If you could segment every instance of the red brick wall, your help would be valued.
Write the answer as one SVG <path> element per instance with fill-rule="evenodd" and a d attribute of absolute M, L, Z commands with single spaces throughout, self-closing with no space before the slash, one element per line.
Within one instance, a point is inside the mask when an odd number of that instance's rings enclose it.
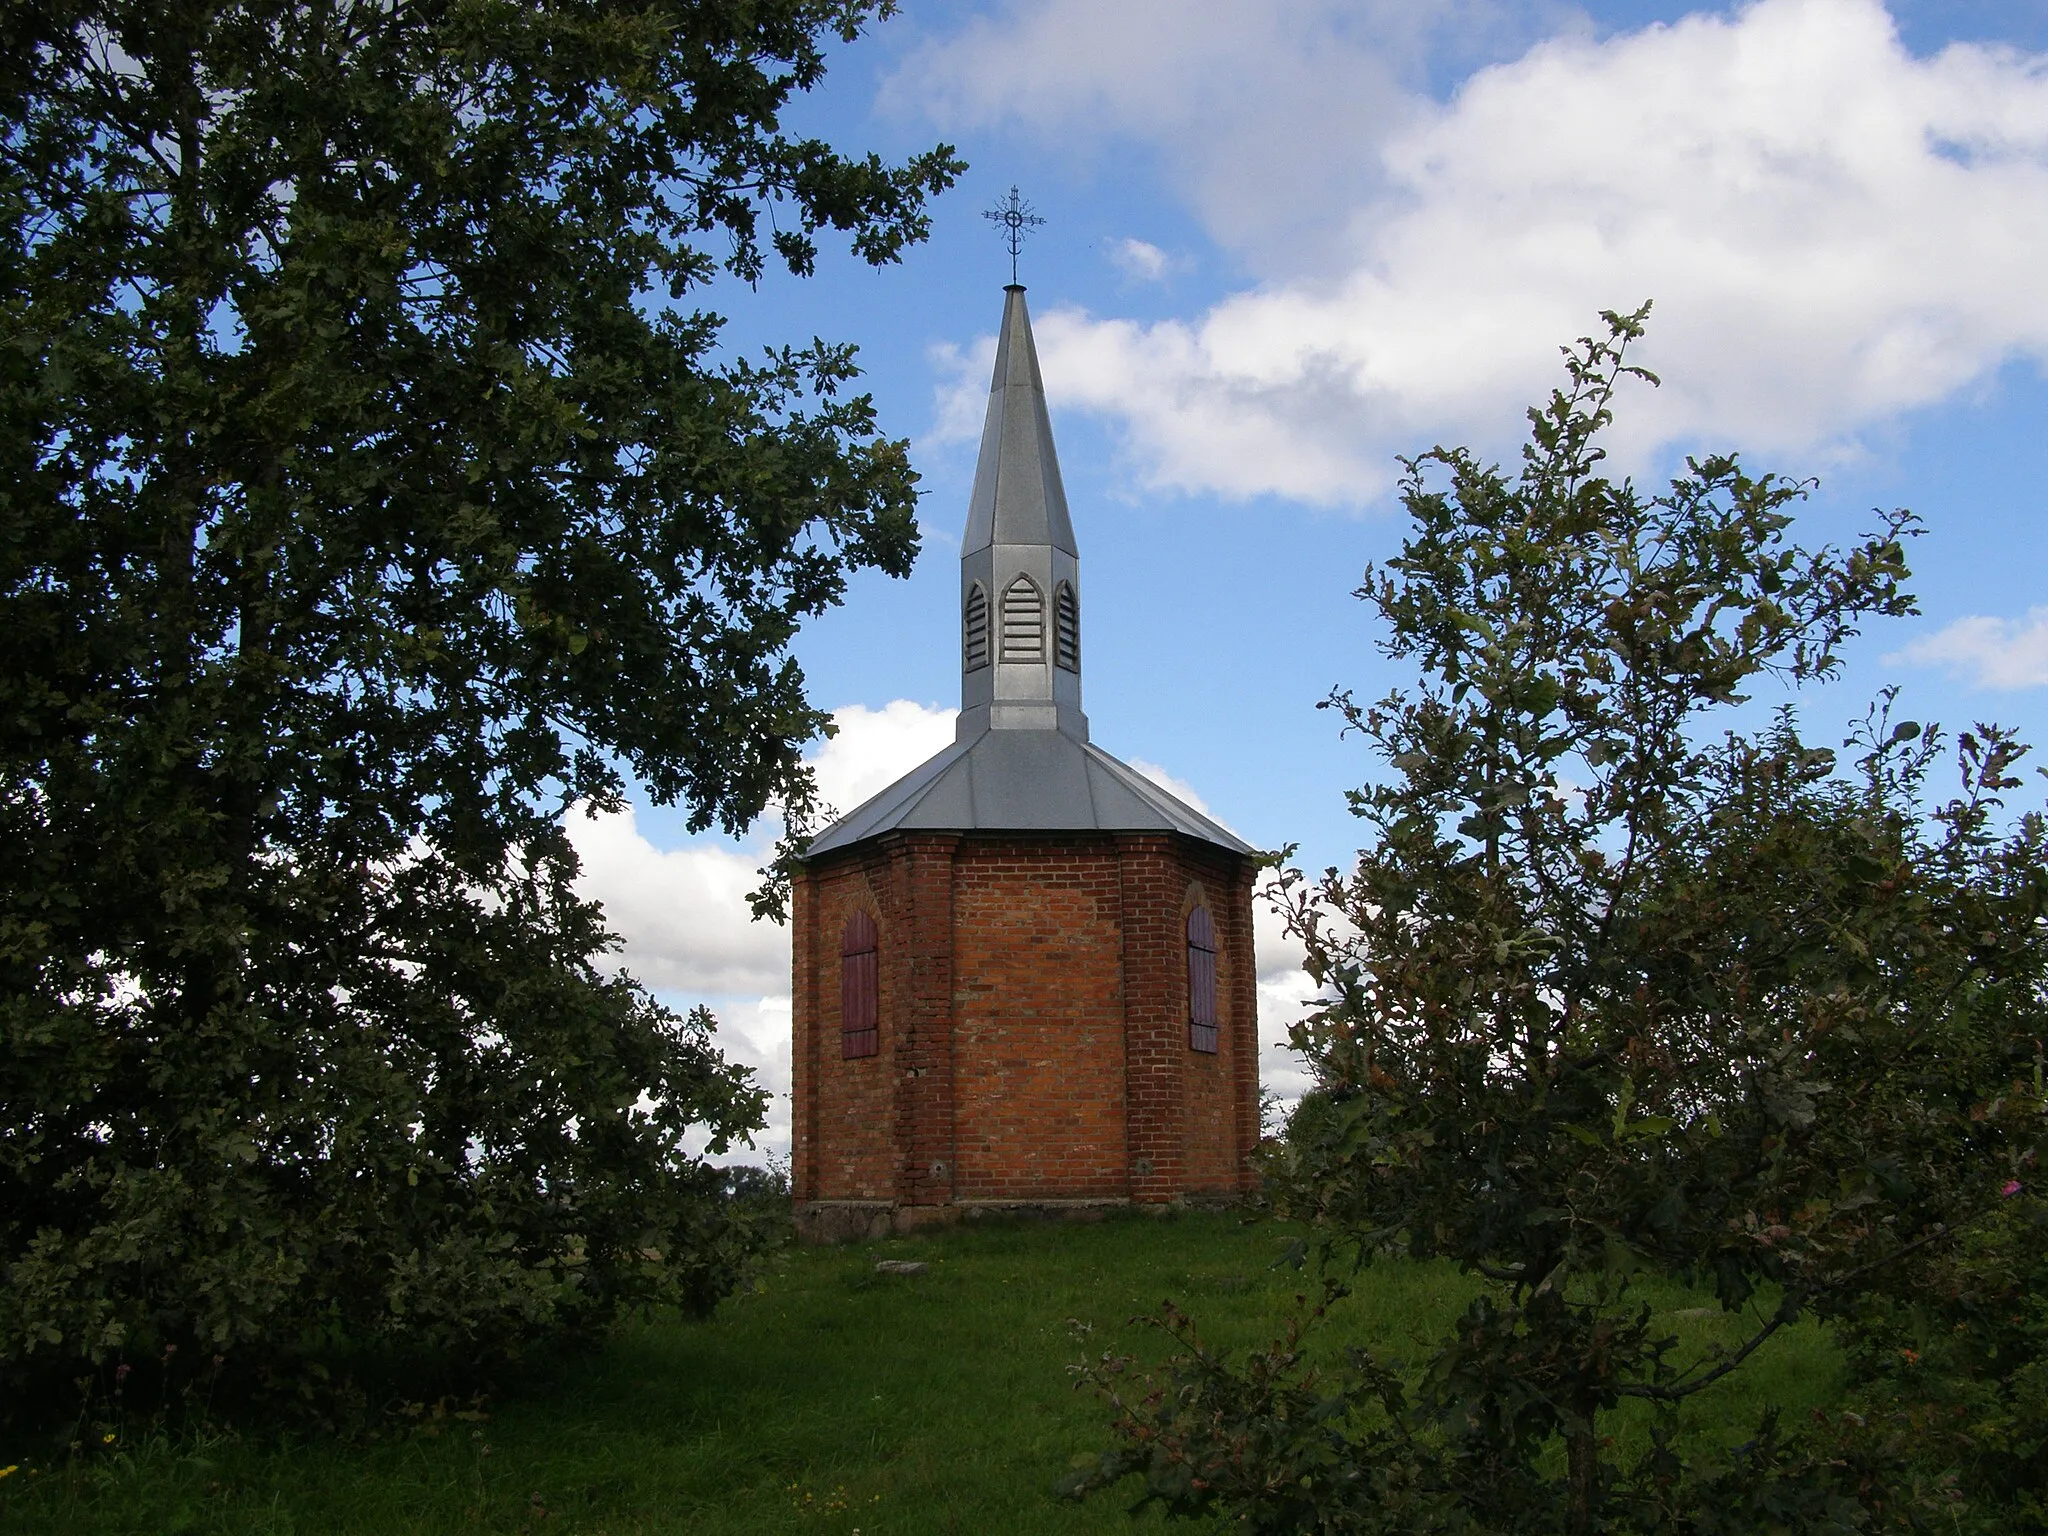
<path fill-rule="evenodd" d="M 1123 989 L 1121 981 L 1117 850 L 1110 840 L 975 839 L 961 847 L 954 871 L 954 1019 L 959 1169 L 956 1191 L 960 1198 L 1108 1198 L 1125 1194 Z"/>
<path fill-rule="evenodd" d="M 956 1033 L 954 1021 L 956 895 L 955 862 L 960 839 L 950 834 L 904 834 L 882 840 L 891 864 L 892 909 L 898 915 L 900 942 L 884 964 L 893 967 L 884 1031 L 894 1030 L 896 1196 L 902 1204 L 943 1204 L 952 1201 L 956 1186 Z"/>
<path fill-rule="evenodd" d="M 1247 1156 L 1257 1137 L 1257 1073 L 1250 861 L 1182 838 L 1149 834 L 982 835 L 896 834 L 813 864 L 798 878 L 794 895 L 795 1133 L 793 1164 L 797 1199 L 940 1204 L 956 1199 L 1170 1198 L 1248 1190 Z M 839 935 L 854 904 L 875 914 L 881 936 L 879 1055 L 844 1061 L 839 1042 Z M 1185 919 L 1197 898 L 1208 904 L 1218 936 L 1219 1052 L 1212 1056 L 1188 1048 Z"/>
<path fill-rule="evenodd" d="M 1166 835 L 1128 834 L 1119 837 L 1124 935 L 1126 1057 L 1129 1103 L 1130 1197 L 1140 1201 L 1166 1201 L 1184 1189 L 1185 1079 L 1188 1058 L 1184 964 L 1184 936 L 1179 918 L 1186 878 L 1172 838 Z"/>
<path fill-rule="evenodd" d="M 806 872 L 795 893 L 794 936 L 793 1174 L 798 1199 L 890 1199 L 895 1195 L 895 1101 L 892 1065 L 900 1032 L 896 1027 L 902 930 L 898 915 L 880 900 L 870 873 L 886 876 L 886 866 L 874 860 L 853 860 Z M 878 920 L 880 956 L 880 1050 L 875 1056 L 844 1059 L 840 1035 L 840 940 L 847 917 L 855 906 L 865 907 Z"/>
<path fill-rule="evenodd" d="M 1217 937 L 1218 1051 L 1214 1054 L 1186 1050 L 1187 986 L 1184 948 L 1179 973 L 1178 1005 L 1185 1062 L 1185 1117 L 1182 1130 L 1182 1190 L 1187 1193 L 1233 1194 L 1249 1190 L 1251 1178 L 1246 1161 L 1257 1135 L 1256 977 L 1252 954 L 1249 869 L 1241 869 L 1242 860 L 1204 857 L 1190 849 L 1181 860 L 1187 883 L 1179 913 L 1183 947 L 1187 915 L 1199 901 L 1209 909 Z"/>

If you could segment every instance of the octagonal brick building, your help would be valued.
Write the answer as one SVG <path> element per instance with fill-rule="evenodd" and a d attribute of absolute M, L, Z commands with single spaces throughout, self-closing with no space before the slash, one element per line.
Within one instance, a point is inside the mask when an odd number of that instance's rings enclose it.
<path fill-rule="evenodd" d="M 1083 611 L 1078 551 L 1063 490 L 1022 286 L 1009 286 L 961 558 L 962 707 L 953 744 L 833 824 L 812 842 L 794 885 L 793 1180 L 800 1230 L 813 1241 L 869 1236 L 993 1208 L 1055 1208 L 1233 1198 L 1249 1190 L 1259 1115 L 1252 918 L 1253 850 L 1227 830 L 1092 744 L 1081 702 Z"/>

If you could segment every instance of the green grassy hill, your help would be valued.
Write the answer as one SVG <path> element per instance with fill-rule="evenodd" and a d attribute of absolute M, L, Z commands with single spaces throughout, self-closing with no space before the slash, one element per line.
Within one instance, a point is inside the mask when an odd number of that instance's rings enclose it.
<path fill-rule="evenodd" d="M 1170 1297 L 1194 1314 L 1212 1345 L 1260 1341 L 1304 1279 L 1272 1266 L 1292 1232 L 1219 1215 L 1189 1213 L 1078 1224 L 984 1224 L 854 1249 L 789 1249 L 772 1258 L 758 1291 L 729 1300 L 709 1321 L 654 1320 L 622 1332 L 599 1356 L 537 1372 L 478 1419 L 390 1416 L 378 1439 L 349 1446 L 264 1443 L 259 1437 L 155 1438 L 117 1421 L 83 1427 L 81 1453 L 52 1461 L 41 1443 L 0 1446 L 0 1464 L 20 1467 L 0 1483 L 0 1532 L 143 1533 L 596 1533 L 818 1533 L 822 1536 L 1159 1530 L 1156 1515 L 1131 1521 L 1115 1495 L 1075 1505 L 1050 1492 L 1076 1459 L 1106 1446 L 1103 1406 L 1074 1388 L 1067 1368 L 1087 1351 L 1122 1345 L 1156 1355 L 1160 1340 L 1128 1322 Z M 1360 1339 L 1398 1357 L 1455 1316 L 1468 1291 L 1451 1270 L 1397 1262 L 1367 1272 L 1329 1340 Z M 1803 1328 L 1773 1341 L 1750 1370 L 1704 1398 L 1695 1411 L 1739 1430 L 1767 1398 L 1795 1412 L 1833 1397 L 1839 1375 L 1824 1336 Z M 1657 1295 L 1676 1331 L 1701 1339 L 1738 1333 L 1690 1295 Z M 877 1273 L 880 1258 L 924 1259 L 928 1271 L 908 1276 Z M 1069 1319 L 1093 1325 L 1089 1340 L 1077 1343 Z"/>

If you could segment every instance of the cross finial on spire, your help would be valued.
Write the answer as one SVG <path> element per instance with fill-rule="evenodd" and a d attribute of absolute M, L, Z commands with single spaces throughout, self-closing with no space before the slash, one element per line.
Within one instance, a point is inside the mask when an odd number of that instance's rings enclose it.
<path fill-rule="evenodd" d="M 982 216 L 998 226 L 1012 260 L 1012 284 L 1017 283 L 1017 259 L 1023 243 L 1031 231 L 1045 223 L 1021 197 L 1017 186 L 1013 184 L 1005 198 L 999 200 L 993 208 L 985 212 Z"/>

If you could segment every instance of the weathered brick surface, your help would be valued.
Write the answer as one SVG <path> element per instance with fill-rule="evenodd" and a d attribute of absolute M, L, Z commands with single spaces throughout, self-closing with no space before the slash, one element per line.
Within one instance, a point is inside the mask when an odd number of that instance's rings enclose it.
<path fill-rule="evenodd" d="M 885 839 L 903 938 L 892 959 L 898 967 L 884 1019 L 896 1024 L 895 1195 L 902 1205 L 937 1205 L 952 1201 L 956 1178 L 956 1074 L 957 1032 L 953 1024 L 956 914 L 955 854 L 961 839 L 951 835 L 907 834 Z"/>
<path fill-rule="evenodd" d="M 1171 836 L 1130 834 L 1119 837 L 1124 923 L 1123 965 L 1127 988 L 1125 1016 L 1131 1199 L 1148 1202 L 1164 1201 L 1183 1191 L 1186 1120 L 1185 1079 L 1188 1068 L 1184 932 L 1182 928 L 1184 876 Z"/>
<path fill-rule="evenodd" d="M 891 1027 L 898 1017 L 903 924 L 899 913 L 878 898 L 887 890 L 885 862 L 871 858 L 850 860 L 806 875 L 802 883 L 809 893 L 793 910 L 795 963 L 793 1073 L 795 1136 L 792 1159 L 798 1199 L 887 1199 L 895 1195 L 894 1112 L 894 1060 L 901 1046 L 901 1029 Z M 840 1035 L 840 940 L 847 917 L 855 906 L 865 907 L 878 923 L 880 955 L 880 1049 L 876 1055 L 844 1060 Z"/>
<path fill-rule="evenodd" d="M 892 835 L 818 861 L 799 875 L 794 894 L 794 1176 L 798 1201 L 888 1200 L 900 1208 L 941 1206 L 956 1200 L 1169 1199 L 1249 1190 L 1247 1156 L 1257 1137 L 1257 1073 L 1250 861 L 1179 837 L 1147 834 Z M 880 1053 L 844 1061 L 839 1046 L 839 933 L 855 904 L 875 915 L 880 932 Z M 1196 900 L 1209 906 L 1218 938 L 1219 1052 L 1197 1053 L 1188 1046 L 1185 921 Z"/>
<path fill-rule="evenodd" d="M 1121 1197 L 1124 1193 L 1123 993 L 1119 962 L 1119 880 L 1115 845 L 1106 839 L 1060 844 L 980 838 L 962 847 L 954 872 L 955 901 L 953 1010 L 958 1090 L 959 1197 L 990 1199 Z"/>
<path fill-rule="evenodd" d="M 1181 862 L 1187 880 L 1180 913 L 1181 924 L 1198 901 L 1209 909 L 1218 937 L 1218 1051 L 1214 1054 L 1189 1051 L 1185 1058 L 1181 1192 L 1227 1196 L 1249 1190 L 1251 1177 L 1245 1159 L 1257 1137 L 1256 977 L 1251 960 L 1250 902 L 1251 876 L 1237 859 L 1207 858 L 1189 849 Z M 1181 1017 L 1185 1019 L 1185 965 L 1179 976 Z"/>

